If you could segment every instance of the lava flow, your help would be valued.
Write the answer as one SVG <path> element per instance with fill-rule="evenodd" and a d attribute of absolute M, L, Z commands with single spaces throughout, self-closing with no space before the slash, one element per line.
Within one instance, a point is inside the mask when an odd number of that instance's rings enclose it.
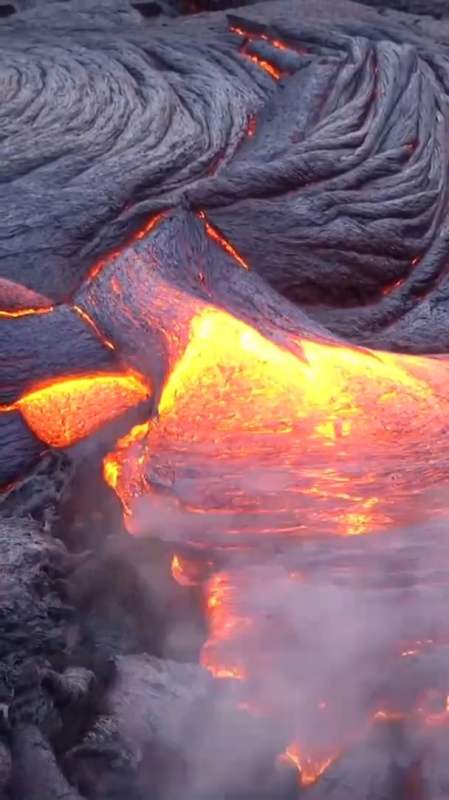
<path fill-rule="evenodd" d="M 251 624 L 251 620 L 246 617 L 238 616 L 233 608 L 233 596 L 234 588 L 227 574 L 218 572 L 210 580 L 207 592 L 207 607 L 210 633 L 208 641 L 202 651 L 202 662 L 215 678 L 230 678 L 242 680 L 246 677 L 245 669 L 241 664 L 231 663 L 226 664 L 215 660 L 210 654 L 214 649 L 217 642 L 221 645 L 224 639 L 240 638 L 240 636 L 244 636 Z"/>
<path fill-rule="evenodd" d="M 129 409 L 148 399 L 151 393 L 148 383 L 139 376 L 132 374 L 103 373 L 88 375 L 72 376 L 45 382 L 35 386 L 20 397 L 18 401 L 10 405 L 0 406 L 0 414 L 19 410 L 31 430 L 42 442 L 52 447 L 59 448 L 67 447 L 91 435 L 107 422 L 111 421 Z"/>
<path fill-rule="evenodd" d="M 175 553 L 172 558 L 171 569 L 172 575 L 174 579 L 179 585 L 192 587 L 201 585 L 207 576 L 209 569 L 213 564 L 209 561 L 200 560 L 200 559 L 189 560 L 180 556 L 179 554 Z"/>
<path fill-rule="evenodd" d="M 231 26 L 230 31 L 240 36 L 244 37 L 244 41 L 240 49 L 240 53 L 255 64 L 275 80 L 279 80 L 283 76 L 283 72 L 277 67 L 266 59 L 262 58 L 256 53 L 250 50 L 251 42 L 256 39 L 261 39 L 269 42 L 281 49 L 288 49 L 280 43 L 275 44 L 264 35 L 256 36 L 247 33 L 240 28 Z"/>
<path fill-rule="evenodd" d="M 128 529 L 139 533 L 146 523 L 132 514 L 133 500 L 158 502 L 158 485 L 170 490 L 172 507 L 182 514 L 187 538 L 212 545 L 236 536 L 269 535 L 357 535 L 370 530 L 381 530 L 420 518 L 423 496 L 428 498 L 426 514 L 438 514 L 447 509 L 432 488 L 446 479 L 445 453 L 447 444 L 449 365 L 445 360 L 356 350 L 349 347 L 329 345 L 304 339 L 293 342 L 304 353 L 302 358 L 263 337 L 259 332 L 225 312 L 207 305 L 200 311 L 195 300 L 187 346 L 180 354 L 163 388 L 156 420 L 149 423 L 148 432 L 141 442 L 140 462 L 128 456 L 123 442 L 106 460 L 106 473 L 111 472 L 111 463 L 129 461 L 115 487 L 127 512 Z M 143 463 L 147 474 L 165 476 L 148 480 L 143 476 Z M 417 468 L 421 476 L 418 486 L 415 479 Z"/>
<path fill-rule="evenodd" d="M 163 386 L 155 418 L 133 429 L 104 460 L 104 476 L 121 499 L 129 532 L 178 540 L 230 568 L 211 568 L 203 585 L 209 632 L 200 660 L 213 676 L 241 688 L 239 709 L 271 703 L 266 715 L 284 738 L 276 753 L 297 766 L 301 785 L 312 784 L 337 759 L 346 731 L 357 731 L 376 713 L 369 700 L 375 693 L 375 679 L 365 680 L 365 659 L 385 662 L 405 633 L 385 624 L 383 614 L 369 594 L 357 596 L 367 581 L 370 560 L 359 570 L 350 570 L 338 561 L 330 570 L 330 550 L 326 550 L 326 579 L 307 575 L 297 545 L 312 540 L 335 548 L 334 542 L 360 542 L 368 532 L 394 530 L 447 514 L 447 462 L 449 395 L 449 363 L 443 359 L 373 352 L 291 336 L 290 349 L 266 338 L 254 328 L 219 308 L 192 299 L 189 316 L 184 294 L 181 321 L 189 326 L 188 333 L 172 341 L 171 368 Z M 173 578 L 186 587 L 192 583 L 178 555 L 172 562 Z M 282 543 L 281 560 L 275 563 L 263 550 L 274 542 Z M 431 640 L 431 630 L 417 631 L 416 639 Z M 412 661 L 399 655 L 400 670 Z M 387 580 L 381 566 L 376 582 Z M 332 697 L 334 686 L 339 685 L 337 699 Z"/>
<path fill-rule="evenodd" d="M 258 41 L 264 42 L 281 51 L 289 51 L 304 55 L 308 50 L 287 44 L 278 38 L 274 37 L 262 32 L 248 31 L 237 25 L 231 25 L 229 30 L 233 33 L 244 39 L 240 49 L 240 53 L 251 61 L 275 80 L 281 79 L 285 73 L 271 62 L 261 56 L 253 50 L 251 50 L 251 44 Z"/>
<path fill-rule="evenodd" d="M 300 785 L 305 787 L 311 785 L 317 781 L 334 760 L 334 756 L 327 756 L 320 759 L 314 759 L 308 755 L 303 755 L 300 748 L 297 744 L 291 744 L 286 749 L 284 753 L 279 756 L 279 761 L 293 764 L 298 771 L 299 775 Z"/>

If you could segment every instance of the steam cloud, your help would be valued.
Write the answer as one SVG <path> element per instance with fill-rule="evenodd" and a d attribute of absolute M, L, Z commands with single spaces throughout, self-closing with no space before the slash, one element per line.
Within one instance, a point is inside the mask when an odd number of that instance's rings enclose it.
<path fill-rule="evenodd" d="M 179 746 L 188 767 L 187 797 L 217 800 L 230 796 L 247 798 L 246 787 L 258 785 L 258 797 L 285 798 L 288 784 L 275 788 L 282 766 L 276 758 L 290 743 L 296 743 L 305 776 L 332 758 L 321 779 L 307 791 L 312 799 L 360 800 L 395 796 L 396 775 L 411 776 L 415 762 L 420 763 L 419 785 L 426 785 L 426 796 L 434 800 L 446 796 L 447 776 L 444 753 L 447 734 L 446 698 L 449 690 L 449 627 L 447 622 L 449 558 L 445 544 L 446 523 L 432 522 L 372 536 L 316 538 L 316 531 L 301 539 L 292 537 L 264 543 L 261 536 L 249 546 L 216 555 L 220 586 L 220 602 L 231 625 L 215 640 L 212 619 L 210 640 L 206 648 L 208 660 L 242 669 L 247 679 L 216 679 L 212 684 L 213 703 L 192 721 L 187 713 L 184 727 L 181 720 Z M 157 501 L 148 498 L 140 505 L 141 521 L 146 517 L 151 531 L 168 534 L 174 541 L 191 541 L 199 522 L 167 497 L 159 496 Z M 262 469 L 241 479 L 246 491 L 269 493 L 277 486 Z"/>

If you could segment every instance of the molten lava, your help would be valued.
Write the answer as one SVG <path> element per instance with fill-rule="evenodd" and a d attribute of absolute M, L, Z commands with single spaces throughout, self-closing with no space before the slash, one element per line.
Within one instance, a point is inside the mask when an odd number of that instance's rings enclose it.
<path fill-rule="evenodd" d="M 221 310 L 206 305 L 200 312 L 196 301 L 188 340 L 163 388 L 156 420 L 149 423 L 148 434 L 141 444 L 141 459 L 154 470 L 172 475 L 169 484 L 175 501 L 191 518 L 197 541 L 204 539 L 198 515 L 207 516 L 203 525 L 213 524 L 214 535 L 259 534 L 282 535 L 332 534 L 351 535 L 392 527 L 421 512 L 423 494 L 436 482 L 446 479 L 446 470 L 435 449 L 443 456 L 446 445 L 446 422 L 449 404 L 445 391 L 449 378 L 449 366 L 445 360 L 364 351 L 291 337 L 291 346 L 304 354 L 302 358 L 262 336 L 259 332 Z M 137 484 L 142 497 L 156 494 L 135 462 L 114 486 L 127 509 L 131 509 Z M 439 514 L 442 510 L 435 497 L 425 512 Z M 419 487 L 414 478 L 417 469 L 422 469 Z M 131 514 L 127 514 L 129 528 L 136 531 Z M 127 458 L 120 444 L 121 459 Z M 407 503 L 397 502 L 407 496 Z M 433 458 L 429 459 L 430 442 Z"/>
<path fill-rule="evenodd" d="M 105 256 L 93 264 L 89 271 L 87 280 L 92 282 L 107 266 L 114 262 L 115 259 L 120 256 L 123 250 L 126 245 L 130 246 L 135 242 L 145 237 L 159 225 L 166 215 L 166 212 L 162 211 L 152 217 L 140 228 L 129 237 L 127 241 L 117 250 L 112 250 Z"/>
<path fill-rule="evenodd" d="M 447 484 L 447 462 L 449 398 L 449 365 L 447 360 L 368 351 L 284 334 L 274 341 L 225 311 L 183 293 L 179 311 L 173 294 L 169 347 L 169 369 L 154 418 L 132 430 L 104 460 L 104 475 L 121 499 L 129 531 L 176 539 L 214 558 L 257 557 L 266 543 L 283 541 L 283 547 L 307 538 L 359 536 L 441 516 L 448 511 L 447 492 L 435 489 Z M 251 567 L 217 569 L 203 586 L 209 633 L 200 661 L 217 678 L 227 679 L 240 691 L 240 708 L 265 705 L 264 675 L 278 675 L 276 708 L 266 709 L 274 728 L 281 727 L 292 709 L 292 693 L 282 694 L 282 688 L 290 678 L 290 662 L 278 661 L 277 640 L 301 653 L 303 632 L 294 631 L 282 615 L 282 608 L 294 608 L 303 586 L 301 574 L 289 563 L 281 583 L 273 589 L 273 574 L 267 577 L 275 599 L 286 594 L 279 614 L 265 612 L 263 582 L 258 573 L 254 579 L 256 601 L 254 607 L 244 599 L 251 582 Z M 302 786 L 314 782 L 335 759 L 342 732 L 334 727 L 322 741 L 310 740 L 299 705 L 283 741 L 295 741 L 282 756 L 297 766 Z M 320 691 L 313 698 L 315 718 L 328 715 L 328 697 Z M 173 576 L 180 584 L 191 585 L 180 556 L 172 561 Z M 325 730 L 323 721 L 313 723 L 312 730 Z"/>
<path fill-rule="evenodd" d="M 294 743 L 287 747 L 285 751 L 279 758 L 280 762 L 292 763 L 298 770 L 300 786 L 305 787 L 314 784 L 335 759 L 335 755 L 318 758 L 314 758 L 309 755 L 302 753 L 301 749 L 298 744 Z"/>
<path fill-rule="evenodd" d="M 308 50 L 288 44 L 277 38 L 261 32 L 248 31 L 237 25 L 231 25 L 229 30 L 244 40 L 239 52 L 254 63 L 263 70 L 275 80 L 279 80 L 285 73 L 266 59 L 262 58 L 256 53 L 250 49 L 253 42 L 261 41 L 269 44 L 277 50 L 294 52 L 302 55 L 307 54 Z"/>
<path fill-rule="evenodd" d="M 110 351 L 115 351 L 115 345 L 103 335 L 96 324 L 90 316 L 82 308 L 77 305 L 72 306 L 72 308 L 75 313 L 92 329 L 94 333 Z"/>
<path fill-rule="evenodd" d="M 208 221 L 204 212 L 200 211 L 198 214 L 199 218 L 204 221 L 206 232 L 208 236 L 239 264 L 243 269 L 247 270 L 251 269 L 248 264 L 229 241 Z"/>
<path fill-rule="evenodd" d="M 215 678 L 228 678 L 242 680 L 247 676 L 244 666 L 238 663 L 225 663 L 214 659 L 214 652 L 215 646 L 235 637 L 244 636 L 251 624 L 250 619 L 237 615 L 233 610 L 233 595 L 234 589 L 226 573 L 216 573 L 210 580 L 207 589 L 207 607 L 210 636 L 202 651 L 201 662 L 211 673 Z"/>
<path fill-rule="evenodd" d="M 187 559 L 185 556 L 175 553 L 172 558 L 171 567 L 172 576 L 179 585 L 187 587 L 201 586 L 205 581 L 213 565 L 212 561 L 196 557 Z"/>
<path fill-rule="evenodd" d="M 141 469 L 143 464 L 142 443 L 149 431 L 149 423 L 143 423 L 133 427 L 131 431 L 118 441 L 114 452 L 107 455 L 103 463 L 103 473 L 105 481 L 120 495 L 120 487 L 126 475 L 127 486 L 130 492 L 130 499 L 138 497 L 144 486 L 141 476 Z M 125 513 L 130 513 L 131 508 L 127 506 L 123 498 L 121 496 Z"/>
<path fill-rule="evenodd" d="M 0 318 L 18 318 L 27 316 L 42 315 L 49 314 L 54 310 L 54 306 L 45 306 L 41 307 L 36 307 L 24 308 L 9 310 L 0 309 Z"/>
<path fill-rule="evenodd" d="M 101 374 L 75 376 L 68 378 L 62 378 L 36 386 L 26 393 L 13 405 L 0 407 L 0 413 L 19 409 L 30 428 L 43 443 L 56 448 L 70 446 L 95 432 L 103 425 L 150 397 L 150 389 L 146 381 L 134 374 Z"/>
<path fill-rule="evenodd" d="M 257 53 L 251 52 L 244 46 L 241 49 L 241 53 L 253 63 L 259 67 L 269 75 L 275 80 L 280 80 L 283 74 L 283 72 L 269 61 L 260 57 Z"/>
<path fill-rule="evenodd" d="M 270 36 L 265 33 L 246 30 L 237 25 L 230 25 L 229 31 L 243 38 L 248 41 L 263 41 L 268 43 L 276 49 L 295 52 L 301 54 L 306 54 L 310 51 L 303 47 L 299 47 L 296 45 L 288 44 L 278 38 Z"/>

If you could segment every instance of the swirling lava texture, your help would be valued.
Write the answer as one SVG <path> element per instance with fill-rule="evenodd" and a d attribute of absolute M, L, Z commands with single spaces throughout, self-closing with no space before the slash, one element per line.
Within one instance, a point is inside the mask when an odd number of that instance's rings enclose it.
<path fill-rule="evenodd" d="M 248 9 L 235 19 L 220 13 L 148 24 L 128 4 L 49 4 L 3 19 L 0 28 L 0 244 L 0 278 L 17 282 L 56 303 L 70 297 L 99 255 L 116 246 L 151 213 L 181 204 L 208 210 L 209 218 L 256 271 L 337 334 L 374 346 L 416 352 L 444 352 L 449 344 L 446 317 L 448 110 L 449 62 L 443 24 L 420 22 L 394 14 L 380 17 L 374 10 L 348 4 L 281 2 Z"/>
<path fill-rule="evenodd" d="M 278 25 L 277 35 L 281 41 L 293 36 L 310 55 L 310 62 L 285 81 L 283 90 L 275 93 L 264 108 L 254 137 L 216 177 L 193 192 L 198 203 L 215 208 L 210 217 L 269 281 L 298 301 L 335 332 L 372 344 L 418 350 L 447 349 L 443 307 L 446 299 L 448 118 L 447 113 L 448 54 L 416 45 L 407 33 L 342 22 L 331 32 L 309 27 L 302 19 L 290 26 Z"/>
<path fill-rule="evenodd" d="M 219 157 L 231 156 L 245 126 L 247 112 L 256 108 L 270 89 L 270 81 L 239 57 L 238 48 L 229 46 L 231 37 L 224 26 L 205 40 L 203 35 L 164 30 L 163 26 L 144 27 L 140 15 L 129 7 L 96 8 L 91 2 L 82 8 L 54 5 L 4 20 L 0 28 L 0 69 L 1 247 L 0 276 L 18 281 L 58 302 L 69 295 L 79 284 L 95 254 L 119 242 L 140 211 L 138 199 L 145 196 L 145 213 L 178 203 L 184 189 L 206 173 Z M 132 214 L 126 208 L 131 198 L 135 204 Z M 82 246 L 87 240 L 89 244 L 85 253 Z"/>

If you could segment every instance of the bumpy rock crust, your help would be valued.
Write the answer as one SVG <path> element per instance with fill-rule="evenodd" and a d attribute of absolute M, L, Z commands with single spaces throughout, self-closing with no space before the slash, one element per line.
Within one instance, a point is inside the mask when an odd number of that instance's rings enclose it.
<path fill-rule="evenodd" d="M 4 19 L 0 28 L 2 71 L 1 123 L 2 191 L 0 202 L 0 276 L 22 284 L 59 303 L 80 285 L 90 264 L 154 211 L 183 204 L 209 210 L 210 216 L 257 272 L 337 333 L 369 344 L 420 351 L 446 350 L 449 343 L 445 313 L 447 286 L 447 163 L 449 66 L 445 24 L 398 14 L 386 14 L 341 0 L 336 3 L 283 0 L 249 7 L 233 18 L 221 13 L 146 22 L 129 4 L 47 4 Z M 282 73 L 279 82 L 253 62 L 255 57 L 269 62 Z M 248 120 L 256 115 L 254 135 L 248 137 Z"/>

